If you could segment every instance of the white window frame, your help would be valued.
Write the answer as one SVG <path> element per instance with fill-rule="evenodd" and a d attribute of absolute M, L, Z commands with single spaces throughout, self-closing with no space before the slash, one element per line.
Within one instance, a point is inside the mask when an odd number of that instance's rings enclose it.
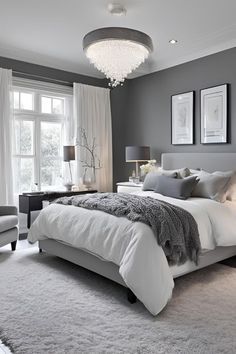
<path fill-rule="evenodd" d="M 33 151 L 33 155 L 16 154 L 15 145 L 13 148 L 13 157 L 16 158 L 26 159 L 29 158 L 34 159 L 34 183 L 37 183 L 40 191 L 41 189 L 41 175 L 40 171 L 41 163 L 41 148 L 40 144 L 41 140 L 41 122 L 58 123 L 62 124 L 62 128 L 61 132 L 63 141 L 63 132 L 65 128 L 66 116 L 65 108 L 66 104 L 65 100 L 69 97 L 71 98 L 73 92 L 72 88 L 59 85 L 52 84 L 30 80 L 15 78 L 13 82 L 12 92 L 16 91 L 28 93 L 33 93 L 33 110 L 28 110 L 14 109 L 14 119 L 18 120 L 27 121 L 34 121 Z M 43 96 L 54 98 L 63 99 L 64 103 L 64 114 L 46 113 L 41 113 L 41 97 Z M 62 161 L 62 143 L 61 146 L 61 153 L 58 158 Z M 20 108 L 20 101 L 19 106 Z"/>

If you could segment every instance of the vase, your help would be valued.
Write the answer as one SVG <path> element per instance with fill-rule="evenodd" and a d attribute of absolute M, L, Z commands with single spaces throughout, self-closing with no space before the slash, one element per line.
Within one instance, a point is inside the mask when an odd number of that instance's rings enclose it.
<path fill-rule="evenodd" d="M 83 177 L 83 183 L 89 191 L 90 190 L 95 189 L 96 181 L 96 176 L 95 169 L 89 169 L 91 170 L 85 169 L 85 171 Z"/>

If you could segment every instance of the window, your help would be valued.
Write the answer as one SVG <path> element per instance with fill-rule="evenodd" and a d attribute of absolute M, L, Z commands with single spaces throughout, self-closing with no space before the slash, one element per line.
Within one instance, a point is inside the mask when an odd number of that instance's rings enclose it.
<path fill-rule="evenodd" d="M 33 107 L 34 95 L 33 93 L 25 92 L 14 91 L 14 109 L 30 111 L 33 111 Z"/>
<path fill-rule="evenodd" d="M 44 96 L 43 97 L 42 95 L 41 100 L 42 113 L 47 113 L 52 114 L 50 113 L 57 114 L 63 114 L 64 112 L 64 103 L 63 99 L 55 98 Z"/>
<path fill-rule="evenodd" d="M 14 87 L 13 92 L 15 134 L 14 145 L 14 166 L 15 180 L 14 185 L 15 193 L 20 193 L 37 189 L 42 190 L 50 190 L 59 188 L 63 184 L 62 177 L 62 160 L 63 132 L 65 120 L 65 102 L 68 97 L 55 93 L 50 93 L 39 90 L 32 90 L 18 87 Z"/>
<path fill-rule="evenodd" d="M 62 170 L 61 172 L 62 164 L 61 156 L 62 140 L 62 130 L 61 123 L 52 122 L 41 122 L 41 145 L 40 149 L 41 171 L 41 188 L 45 189 L 49 186 L 58 185 L 62 184 L 61 180 Z"/>

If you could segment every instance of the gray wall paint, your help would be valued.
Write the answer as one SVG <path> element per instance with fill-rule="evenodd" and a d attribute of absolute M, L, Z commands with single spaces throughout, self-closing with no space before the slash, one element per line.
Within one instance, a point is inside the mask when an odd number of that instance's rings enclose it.
<path fill-rule="evenodd" d="M 107 82 L 103 79 L 99 79 L 75 73 L 69 72 L 48 67 L 30 63 L 13 59 L 2 57 L 0 57 L 0 67 L 10 69 L 28 74 L 37 75 L 48 78 L 50 83 L 50 79 L 60 80 L 67 81 L 71 83 L 76 82 L 97 86 L 107 87 Z M 16 76 L 24 77 L 24 75 L 18 75 Z"/>
<path fill-rule="evenodd" d="M 236 48 L 228 50 L 181 65 L 135 79 L 126 81 L 125 85 L 111 91 L 112 124 L 113 146 L 113 168 L 114 184 L 119 181 L 126 180 L 134 167 L 133 165 L 125 162 L 125 145 L 151 145 L 152 158 L 159 158 L 161 152 L 174 152 L 225 151 L 236 151 Z M 229 82 L 230 86 L 229 92 L 230 96 L 229 104 L 231 131 L 231 143 L 224 145 L 200 145 L 199 89 Z M 177 147 L 170 144 L 170 97 L 174 94 L 191 90 L 196 90 L 196 101 L 195 110 L 196 114 L 195 127 L 195 145 Z M 0 67 L 6 68 L 55 79 L 107 87 L 107 81 L 47 67 L 6 58 L 0 57 Z"/>
<path fill-rule="evenodd" d="M 123 118 L 124 129 L 119 140 L 119 146 L 114 146 L 114 155 L 124 156 L 124 145 L 151 145 L 151 154 L 153 158 L 158 158 L 162 152 L 236 152 L 236 47 L 229 50 L 173 67 L 168 69 L 128 81 L 128 100 L 125 96 L 126 114 L 121 119 Z M 221 84 L 229 82 L 229 99 L 230 143 L 222 145 L 200 145 L 200 101 L 199 99 L 200 89 Z M 195 144 L 191 146 L 175 146 L 171 145 L 171 126 L 170 103 L 171 95 L 192 90 L 195 90 Z M 115 180 L 126 180 L 131 171 L 133 166 L 123 163 L 124 168 L 118 177 L 115 175 Z M 116 161 L 114 161 L 115 171 L 117 170 Z M 119 97 L 121 106 L 123 97 Z M 113 119 L 119 119 L 114 116 Z M 122 163 L 119 159 L 118 163 Z"/>

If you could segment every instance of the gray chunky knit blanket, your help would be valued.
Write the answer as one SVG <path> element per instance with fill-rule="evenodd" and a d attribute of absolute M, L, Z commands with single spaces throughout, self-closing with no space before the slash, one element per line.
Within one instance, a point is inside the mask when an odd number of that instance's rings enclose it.
<path fill-rule="evenodd" d="M 88 209 L 99 210 L 120 217 L 125 217 L 134 222 L 143 222 L 151 227 L 159 245 L 163 248 L 169 264 L 182 264 L 189 259 L 197 264 L 198 260 L 198 255 L 201 248 L 197 224 L 195 220 L 191 214 L 185 210 L 181 208 L 166 202 L 149 197 L 140 196 L 124 193 L 96 193 L 94 194 L 80 195 L 69 197 L 62 197 L 53 202 L 65 205 L 71 205 L 81 207 Z"/>

